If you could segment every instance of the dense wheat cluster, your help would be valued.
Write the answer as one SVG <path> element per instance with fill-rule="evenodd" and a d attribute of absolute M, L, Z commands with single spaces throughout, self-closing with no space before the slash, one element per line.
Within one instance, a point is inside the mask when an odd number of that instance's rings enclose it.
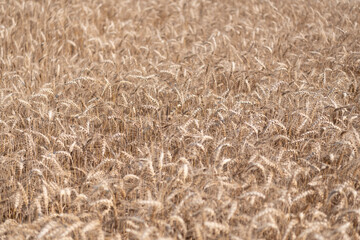
<path fill-rule="evenodd" d="M 35 1 L 11 0 L 0 2 L 0 239 L 310 239 L 360 239 L 360 233 L 360 114 L 360 4 L 357 0 L 337 1 L 274 0 L 228 1 L 194 0 L 186 1 L 51 0 Z"/>

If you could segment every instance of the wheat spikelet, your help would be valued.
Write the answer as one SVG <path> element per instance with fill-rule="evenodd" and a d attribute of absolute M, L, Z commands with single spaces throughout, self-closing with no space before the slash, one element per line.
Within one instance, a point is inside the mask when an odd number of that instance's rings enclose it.
<path fill-rule="evenodd" d="M 31 109 L 32 107 L 30 103 L 24 100 L 20 99 L 17 100 L 27 108 Z"/>
<path fill-rule="evenodd" d="M 296 196 L 292 199 L 292 203 L 294 203 L 301 200 L 301 199 L 305 199 L 304 198 L 315 193 L 313 190 L 308 190 Z"/>
<path fill-rule="evenodd" d="M 41 196 L 40 196 L 34 199 L 34 201 L 33 206 L 34 204 L 33 208 L 36 208 L 36 212 L 39 217 L 41 217 L 43 215 L 42 208 L 40 200 Z"/>
<path fill-rule="evenodd" d="M 58 155 L 66 156 L 67 158 L 72 159 L 72 157 L 70 153 L 66 151 L 56 151 L 55 154 Z"/>
<path fill-rule="evenodd" d="M 20 205 L 22 201 L 21 194 L 19 191 L 17 191 L 14 197 L 14 207 L 16 211 Z"/>
<path fill-rule="evenodd" d="M 59 226 L 59 224 L 58 223 L 54 221 L 51 221 L 45 225 L 41 230 L 37 236 L 36 238 L 38 239 L 42 239 L 53 229 Z"/>
<path fill-rule="evenodd" d="M 127 174 L 129 175 L 124 176 L 123 180 L 124 178 L 124 181 L 130 181 L 132 179 L 136 179 L 134 180 L 138 181 L 141 179 L 137 176 L 132 174 Z"/>
<path fill-rule="evenodd" d="M 125 232 L 126 230 L 126 232 L 131 234 L 137 238 L 137 239 L 141 239 L 141 237 L 142 237 L 140 232 L 138 231 L 137 231 L 130 229 L 126 228 Z"/>
<path fill-rule="evenodd" d="M 182 229 L 181 229 L 183 233 L 183 236 L 186 236 L 187 229 L 186 225 L 184 221 L 180 216 L 174 215 L 170 217 L 170 221 L 175 222 L 176 222 L 180 225 Z"/>
<path fill-rule="evenodd" d="M 199 224 L 195 224 L 195 235 L 197 240 L 201 240 L 203 239 L 203 235 L 202 226 Z"/>
<path fill-rule="evenodd" d="M 29 156 L 33 157 L 35 152 L 35 144 L 32 137 L 29 133 L 25 133 L 26 138 L 25 143 L 26 141 L 26 149 L 29 155 Z"/>
<path fill-rule="evenodd" d="M 265 195 L 259 192 L 253 191 L 249 192 L 243 194 L 238 197 L 240 199 L 245 198 L 251 196 L 255 196 L 260 198 L 265 199 Z"/>
<path fill-rule="evenodd" d="M 298 237 L 298 238 L 302 239 L 307 237 L 310 233 L 321 230 L 322 229 L 328 224 L 320 222 L 319 222 L 317 223 L 312 223 L 312 226 L 303 231 Z"/>
<path fill-rule="evenodd" d="M 127 227 L 130 227 L 134 229 L 135 230 L 139 230 L 140 228 L 140 226 L 132 221 L 130 220 L 126 220 L 126 223 Z"/>
<path fill-rule="evenodd" d="M 301 131 L 304 127 L 308 121 L 308 119 L 306 119 L 303 121 L 302 122 L 296 129 L 296 134 L 299 135 Z"/>
<path fill-rule="evenodd" d="M 187 179 L 189 171 L 188 165 L 187 164 L 183 164 L 183 165 L 180 170 L 179 173 L 179 175 L 183 175 L 183 181 L 185 181 Z"/>
<path fill-rule="evenodd" d="M 97 207 L 103 205 L 108 207 L 109 209 L 113 204 L 113 202 L 111 200 L 107 199 L 99 199 L 101 200 L 94 201 L 90 203 L 91 206 L 95 206 Z"/>
<path fill-rule="evenodd" d="M 96 229 L 100 226 L 100 222 L 98 220 L 94 220 L 90 222 L 85 225 L 81 230 L 81 232 L 85 233 L 84 234 L 88 232 L 94 230 L 92 229 Z"/>
<path fill-rule="evenodd" d="M 150 227 L 148 228 L 144 231 L 143 232 L 140 236 L 140 239 L 150 239 L 150 235 L 158 230 L 157 229 L 156 227 Z"/>
<path fill-rule="evenodd" d="M 79 228 L 83 225 L 85 224 L 81 222 L 77 222 L 67 227 L 65 231 L 62 233 L 60 237 L 63 238 L 67 236 L 69 234 L 75 230 Z"/>
<path fill-rule="evenodd" d="M 236 201 L 234 201 L 231 205 L 231 207 L 228 214 L 227 218 L 228 222 L 234 215 L 237 209 L 238 205 Z"/>
<path fill-rule="evenodd" d="M 273 208 L 267 208 L 265 209 L 257 214 L 257 215 L 254 216 L 252 220 L 253 222 L 258 220 L 260 217 L 270 214 L 278 215 L 281 216 L 282 214 L 283 213 L 278 210 Z"/>
<path fill-rule="evenodd" d="M 22 196 L 22 200 L 26 206 L 27 204 L 28 206 L 29 202 L 28 196 L 24 188 L 20 182 L 17 183 L 17 184 L 20 190 Z"/>
<path fill-rule="evenodd" d="M 33 98 L 43 98 L 47 103 L 48 99 L 47 95 L 39 93 L 35 94 L 34 94 L 30 97 Z"/>
<path fill-rule="evenodd" d="M 204 226 L 211 230 L 211 231 L 215 231 L 217 233 L 221 231 L 226 232 L 228 232 L 229 228 L 229 227 L 223 224 L 217 222 L 205 221 L 204 224 Z"/>
<path fill-rule="evenodd" d="M 222 144 L 217 147 L 215 151 L 214 161 L 215 163 L 219 163 L 220 154 L 222 149 L 222 148 L 227 147 L 232 147 L 231 144 L 225 143 L 226 144 Z"/>
<path fill-rule="evenodd" d="M 44 184 L 42 186 L 43 196 L 42 196 L 44 203 L 45 210 L 47 213 L 49 204 L 48 192 L 46 187 Z"/>
<path fill-rule="evenodd" d="M 298 221 L 294 219 L 292 220 L 291 220 L 286 229 L 282 238 L 282 240 L 288 239 L 288 235 L 289 235 L 292 229 L 298 222 Z"/>
<path fill-rule="evenodd" d="M 269 166 L 274 169 L 279 173 L 280 173 L 280 174 L 282 177 L 284 173 L 283 173 L 282 169 L 278 167 L 278 165 L 272 162 L 265 157 L 261 155 L 260 157 L 261 159 L 265 164 L 265 165 Z"/>
<path fill-rule="evenodd" d="M 56 143 L 59 144 L 62 149 L 66 147 L 65 146 L 64 142 L 59 139 L 58 140 L 57 138 Z M 65 153 L 64 155 L 66 155 Z"/>
<path fill-rule="evenodd" d="M 134 160 L 134 157 L 130 154 L 126 152 L 122 151 L 121 153 L 125 155 L 125 157 L 131 160 Z"/>
<path fill-rule="evenodd" d="M 52 167 L 55 168 L 56 172 L 56 174 L 62 175 L 66 175 L 65 171 L 63 169 L 53 154 L 50 154 L 46 155 L 42 155 L 43 160 L 46 160 L 52 163 Z"/>
<path fill-rule="evenodd" d="M 155 207 L 157 209 L 162 209 L 163 206 L 161 202 L 152 200 L 140 200 L 139 199 L 138 204 L 147 206 L 151 207 Z"/>

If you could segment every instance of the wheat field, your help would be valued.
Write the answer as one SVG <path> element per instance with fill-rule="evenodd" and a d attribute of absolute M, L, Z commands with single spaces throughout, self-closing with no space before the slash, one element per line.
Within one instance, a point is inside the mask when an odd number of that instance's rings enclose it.
<path fill-rule="evenodd" d="M 201 0 L 177 1 L 155 0 L 143 1 L 137 0 L 38 0 L 2 0 L 0 4 L 0 239 L 202 239 L 327 239 L 360 239 L 360 85 L 360 1 L 354 0 L 305 1 L 279 0 L 221 1 Z"/>

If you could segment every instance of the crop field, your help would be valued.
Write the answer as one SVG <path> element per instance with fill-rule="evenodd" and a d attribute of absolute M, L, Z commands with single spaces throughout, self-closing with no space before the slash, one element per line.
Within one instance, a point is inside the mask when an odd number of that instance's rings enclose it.
<path fill-rule="evenodd" d="M 0 0 L 0 239 L 76 240 L 97 239 L 229 239 L 233 240 L 270 239 L 274 240 L 301 239 L 360 239 L 360 2 L 356 0 L 221 0 L 148 0 L 58 0 Z"/>

